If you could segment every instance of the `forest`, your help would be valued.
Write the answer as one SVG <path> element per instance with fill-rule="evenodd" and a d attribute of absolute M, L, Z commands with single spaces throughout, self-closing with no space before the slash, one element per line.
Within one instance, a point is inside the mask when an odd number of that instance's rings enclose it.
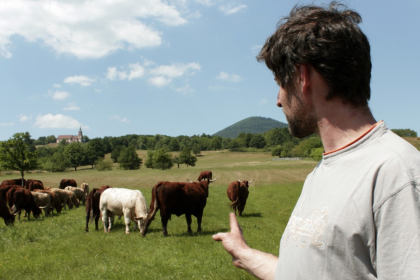
<path fill-rule="evenodd" d="M 69 143 L 64 140 L 57 144 L 55 136 L 40 137 L 36 140 L 32 138 L 29 132 L 17 133 L 7 141 L 0 142 L 0 170 L 43 170 L 53 172 L 63 172 L 70 168 L 76 169 L 81 166 L 90 166 L 100 171 L 112 169 L 113 163 L 119 163 L 120 168 L 126 170 L 140 169 L 143 163 L 146 168 L 167 169 L 184 164 L 188 166 L 194 166 L 200 155 L 201 151 L 207 151 L 228 150 L 232 152 L 268 152 L 275 157 L 292 157 L 311 158 L 318 161 L 322 158 L 323 148 L 321 140 L 318 136 L 314 135 L 301 139 L 292 136 L 287 127 L 272 129 L 264 133 L 255 134 L 242 132 L 235 138 L 208 135 L 204 133 L 200 135 L 174 137 L 163 135 L 137 135 L 133 134 L 116 137 L 108 137 L 88 139 L 87 135 L 83 137 L 83 143 L 75 142 Z M 393 129 L 395 133 L 402 137 L 417 137 L 417 133 L 409 129 Z M 137 155 L 136 150 L 147 150 L 147 159 L 142 159 Z M 25 155 L 15 153 L 17 148 L 25 151 Z M 107 153 L 110 157 L 104 158 Z M 23 167 L 22 162 L 27 162 Z"/>

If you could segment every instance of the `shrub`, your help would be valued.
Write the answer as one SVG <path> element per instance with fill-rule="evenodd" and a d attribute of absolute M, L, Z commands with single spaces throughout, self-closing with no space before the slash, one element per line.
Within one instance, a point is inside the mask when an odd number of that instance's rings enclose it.
<path fill-rule="evenodd" d="M 96 161 L 96 170 L 99 171 L 103 171 L 112 170 L 113 168 L 113 161 L 110 159 L 103 159 L 103 158 Z"/>

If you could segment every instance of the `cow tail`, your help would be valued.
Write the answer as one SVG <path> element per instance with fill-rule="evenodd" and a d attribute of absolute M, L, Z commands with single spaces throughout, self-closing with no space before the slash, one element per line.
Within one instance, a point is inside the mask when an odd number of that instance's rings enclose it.
<path fill-rule="evenodd" d="M 148 228 L 150 224 L 154 219 L 154 217 L 159 209 L 159 201 L 157 193 L 158 188 L 163 184 L 163 182 L 159 182 L 158 184 L 153 187 L 152 192 L 152 196 L 150 205 L 149 209 L 149 213 L 146 220 L 145 228 L 143 236 L 145 236 L 147 232 Z"/>

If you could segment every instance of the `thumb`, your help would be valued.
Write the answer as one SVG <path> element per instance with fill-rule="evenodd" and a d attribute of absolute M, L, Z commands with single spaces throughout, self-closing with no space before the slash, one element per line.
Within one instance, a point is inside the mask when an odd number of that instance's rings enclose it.
<path fill-rule="evenodd" d="M 212 238 L 216 241 L 223 241 L 224 237 L 225 237 L 226 233 L 218 233 L 212 236 Z"/>
<path fill-rule="evenodd" d="M 233 212 L 229 213 L 230 222 L 230 226 L 231 232 L 242 232 L 236 218 L 236 216 Z"/>

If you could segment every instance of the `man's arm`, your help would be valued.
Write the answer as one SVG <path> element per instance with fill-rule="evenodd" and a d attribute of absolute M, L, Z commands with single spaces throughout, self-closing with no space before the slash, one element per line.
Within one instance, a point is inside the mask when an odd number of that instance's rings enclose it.
<path fill-rule="evenodd" d="M 248 246 L 243 236 L 235 215 L 234 213 L 230 213 L 230 225 L 231 231 L 227 233 L 219 233 L 212 236 L 215 241 L 221 241 L 228 253 L 232 255 L 232 261 L 235 266 L 243 269 L 260 279 L 274 279 L 275 272 L 277 267 L 278 257 L 271 254 L 253 249 Z"/>

